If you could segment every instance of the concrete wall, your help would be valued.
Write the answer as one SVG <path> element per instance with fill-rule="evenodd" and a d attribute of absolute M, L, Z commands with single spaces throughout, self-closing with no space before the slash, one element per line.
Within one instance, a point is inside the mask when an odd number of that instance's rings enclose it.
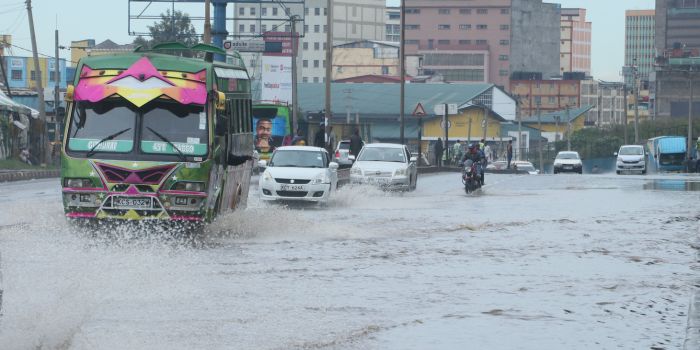
<path fill-rule="evenodd" d="M 544 3 L 540 0 L 512 0 L 511 21 L 511 40 L 510 71 L 529 71 L 542 72 L 544 78 L 559 75 L 560 59 L 560 14 L 561 9 L 559 4 Z"/>

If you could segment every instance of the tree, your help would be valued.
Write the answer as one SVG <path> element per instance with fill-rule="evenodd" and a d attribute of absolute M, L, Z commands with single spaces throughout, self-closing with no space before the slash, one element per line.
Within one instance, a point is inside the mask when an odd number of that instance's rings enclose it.
<path fill-rule="evenodd" d="M 173 12 L 169 10 L 161 14 L 161 20 L 148 27 L 151 39 L 148 40 L 141 36 L 138 36 L 133 43 L 140 46 L 151 47 L 156 44 L 167 42 L 179 42 L 187 46 L 195 45 L 199 41 L 194 27 L 191 22 L 189 15 L 177 10 Z M 184 54 L 189 56 L 189 53 L 185 52 Z"/>

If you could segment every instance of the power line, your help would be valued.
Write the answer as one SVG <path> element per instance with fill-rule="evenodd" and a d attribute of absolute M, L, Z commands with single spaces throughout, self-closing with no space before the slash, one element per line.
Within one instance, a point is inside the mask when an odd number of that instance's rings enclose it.
<path fill-rule="evenodd" d="M 29 52 L 33 52 L 32 50 L 13 44 L 7 44 L 10 46 Z M 55 56 L 49 55 L 42 53 L 38 52 L 38 55 L 42 56 L 46 58 L 55 59 Z M 63 58 L 66 62 L 71 62 L 69 63 L 77 64 L 77 62 L 71 61 L 67 59 Z"/>

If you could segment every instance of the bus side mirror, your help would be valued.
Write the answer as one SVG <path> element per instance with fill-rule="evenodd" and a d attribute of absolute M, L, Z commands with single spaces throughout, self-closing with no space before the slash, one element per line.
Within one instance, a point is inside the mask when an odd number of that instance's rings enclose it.
<path fill-rule="evenodd" d="M 224 93 L 219 91 L 216 91 L 217 98 L 216 101 L 216 109 L 220 111 L 226 110 L 225 109 L 226 98 Z"/>
<path fill-rule="evenodd" d="M 69 85 L 66 87 L 66 91 L 64 96 L 64 100 L 67 102 L 73 102 L 74 98 L 74 91 L 75 89 L 73 85 Z"/>
<path fill-rule="evenodd" d="M 226 119 L 220 116 L 216 118 L 216 122 L 215 131 L 216 136 L 226 136 L 227 132 L 226 123 Z"/>

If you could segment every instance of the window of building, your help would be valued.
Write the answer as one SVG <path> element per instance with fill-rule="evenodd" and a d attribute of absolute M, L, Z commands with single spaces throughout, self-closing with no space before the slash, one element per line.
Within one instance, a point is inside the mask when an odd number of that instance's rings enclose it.
<path fill-rule="evenodd" d="M 499 71 L 499 75 L 502 76 L 508 76 L 509 71 L 507 70 L 502 69 L 500 70 Z"/>
<path fill-rule="evenodd" d="M 314 83 L 318 83 L 319 82 L 319 78 L 318 77 L 314 77 L 313 80 Z"/>
<path fill-rule="evenodd" d="M 460 9 L 459 12 L 461 14 L 467 14 L 465 15 L 471 14 L 471 9 Z"/>
<path fill-rule="evenodd" d="M 327 50 L 327 43 L 325 42 L 323 42 L 323 49 L 324 51 Z"/>
<path fill-rule="evenodd" d="M 261 16 L 267 16 L 267 7 L 262 7 L 261 10 Z"/>
<path fill-rule="evenodd" d="M 320 25 L 314 25 L 314 31 L 315 33 L 319 33 L 320 31 Z"/>
<path fill-rule="evenodd" d="M 252 24 L 249 26 L 250 30 L 251 33 L 255 33 L 256 32 L 255 28 L 256 29 L 254 24 Z"/>
<path fill-rule="evenodd" d="M 11 73 L 11 79 L 16 81 L 17 80 L 22 80 L 22 71 L 20 70 L 12 70 Z"/>
<path fill-rule="evenodd" d="M 438 26 L 438 30 L 450 30 L 451 26 L 448 24 L 439 24 Z"/>
<path fill-rule="evenodd" d="M 309 31 L 309 27 L 308 25 L 304 25 L 303 29 L 304 31 L 304 33 L 308 33 Z"/>
<path fill-rule="evenodd" d="M 577 97 L 574 96 L 570 96 L 569 99 L 569 104 L 572 105 L 576 105 L 577 103 Z"/>
<path fill-rule="evenodd" d="M 503 8 L 505 9 L 501 9 L 500 12 L 502 14 L 506 15 L 510 13 L 510 10 L 507 8 Z"/>
<path fill-rule="evenodd" d="M 443 39 L 439 39 L 441 40 L 438 40 L 438 44 L 441 45 L 448 45 L 450 44 L 450 40 Z"/>
<path fill-rule="evenodd" d="M 382 66 L 381 69 L 382 75 L 388 75 L 389 73 L 389 67 L 387 66 Z"/>
<path fill-rule="evenodd" d="M 290 8 L 285 8 L 285 15 L 288 16 L 292 13 L 291 12 Z"/>
<path fill-rule="evenodd" d="M 308 50 L 309 47 L 308 42 L 303 42 L 303 50 Z"/>
<path fill-rule="evenodd" d="M 353 6 L 352 11 L 352 15 L 353 17 L 357 17 L 357 6 Z"/>
<path fill-rule="evenodd" d="M 470 30 L 472 27 L 472 25 L 470 24 L 460 24 L 459 27 L 460 30 Z"/>
<path fill-rule="evenodd" d="M 273 16 L 277 16 L 278 14 L 278 9 L 277 7 L 273 7 L 272 10 L 272 14 Z"/>
<path fill-rule="evenodd" d="M 239 7 L 239 16 L 244 16 L 245 14 L 245 8 L 243 7 Z"/>
<path fill-rule="evenodd" d="M 417 45 L 419 44 L 419 40 L 413 39 L 407 39 L 406 41 L 405 39 L 405 44 L 410 45 Z"/>
<path fill-rule="evenodd" d="M 481 39 L 480 40 L 476 40 L 476 44 L 479 45 L 486 45 L 488 44 L 487 40 Z"/>
<path fill-rule="evenodd" d="M 314 50 L 316 51 L 320 50 L 320 43 L 318 42 L 314 42 Z"/>
<path fill-rule="evenodd" d="M 325 68 L 326 68 L 326 60 L 323 60 L 322 63 L 322 67 Z"/>
<path fill-rule="evenodd" d="M 483 9 L 484 8 L 480 9 L 477 9 L 477 14 L 488 14 L 488 9 Z"/>
<path fill-rule="evenodd" d="M 353 23 L 352 28 L 352 34 L 356 34 L 357 32 L 357 27 L 356 23 Z"/>
<path fill-rule="evenodd" d="M 508 55 L 499 55 L 499 60 L 502 61 L 507 61 L 508 59 Z"/>
<path fill-rule="evenodd" d="M 477 27 L 478 30 L 483 30 L 488 29 L 488 25 L 482 24 L 478 24 Z"/>
<path fill-rule="evenodd" d="M 434 49 L 434 39 L 428 39 L 428 49 Z"/>
<path fill-rule="evenodd" d="M 303 60 L 303 66 L 304 68 L 308 68 L 308 60 Z"/>
<path fill-rule="evenodd" d="M 410 24 L 412 25 L 406 25 L 406 30 L 418 30 L 420 29 L 420 25 Z"/>
<path fill-rule="evenodd" d="M 405 11 L 406 14 L 420 14 L 420 9 L 412 8 L 406 8 Z"/>
<path fill-rule="evenodd" d="M 327 16 L 327 8 L 323 8 L 323 15 L 326 16 Z"/>
<path fill-rule="evenodd" d="M 556 101 L 554 96 L 549 96 L 548 99 L 548 103 L 550 104 L 554 104 Z"/>
<path fill-rule="evenodd" d="M 319 60 L 314 60 L 314 68 L 319 68 L 320 63 Z"/>
<path fill-rule="evenodd" d="M 245 32 L 245 25 L 241 24 L 239 26 L 239 32 L 241 33 Z"/>
<path fill-rule="evenodd" d="M 472 43 L 472 41 L 470 40 L 459 40 L 459 44 L 462 45 L 471 45 Z"/>
<path fill-rule="evenodd" d="M 328 29 L 327 25 L 323 25 L 323 33 L 327 33 L 327 27 Z"/>
<path fill-rule="evenodd" d="M 290 32 L 291 30 L 291 26 L 289 25 L 285 25 L 285 32 Z"/>
<path fill-rule="evenodd" d="M 267 32 L 267 26 L 266 24 L 262 24 L 261 27 L 261 32 Z"/>
<path fill-rule="evenodd" d="M 36 72 L 34 71 L 30 71 L 30 80 L 32 81 L 36 81 Z"/>
<path fill-rule="evenodd" d="M 306 7 L 304 9 L 304 15 L 307 16 L 309 15 L 309 9 L 310 8 Z"/>
<path fill-rule="evenodd" d="M 302 80 L 303 83 L 308 83 L 308 77 L 303 77 Z"/>
<path fill-rule="evenodd" d="M 256 9 L 255 7 L 251 7 L 250 10 L 250 14 L 251 16 L 255 16 L 256 14 Z"/>
<path fill-rule="evenodd" d="M 500 40 L 499 43 L 500 45 L 504 45 L 505 46 L 509 45 L 509 40 Z"/>
<path fill-rule="evenodd" d="M 510 26 L 508 25 L 500 25 L 500 30 L 509 30 L 510 28 Z"/>
<path fill-rule="evenodd" d="M 314 8 L 314 13 L 316 16 L 320 16 L 320 8 Z"/>
<path fill-rule="evenodd" d="M 440 8 L 442 9 L 438 9 L 438 14 L 443 15 L 449 15 L 450 13 L 450 9 Z"/>

